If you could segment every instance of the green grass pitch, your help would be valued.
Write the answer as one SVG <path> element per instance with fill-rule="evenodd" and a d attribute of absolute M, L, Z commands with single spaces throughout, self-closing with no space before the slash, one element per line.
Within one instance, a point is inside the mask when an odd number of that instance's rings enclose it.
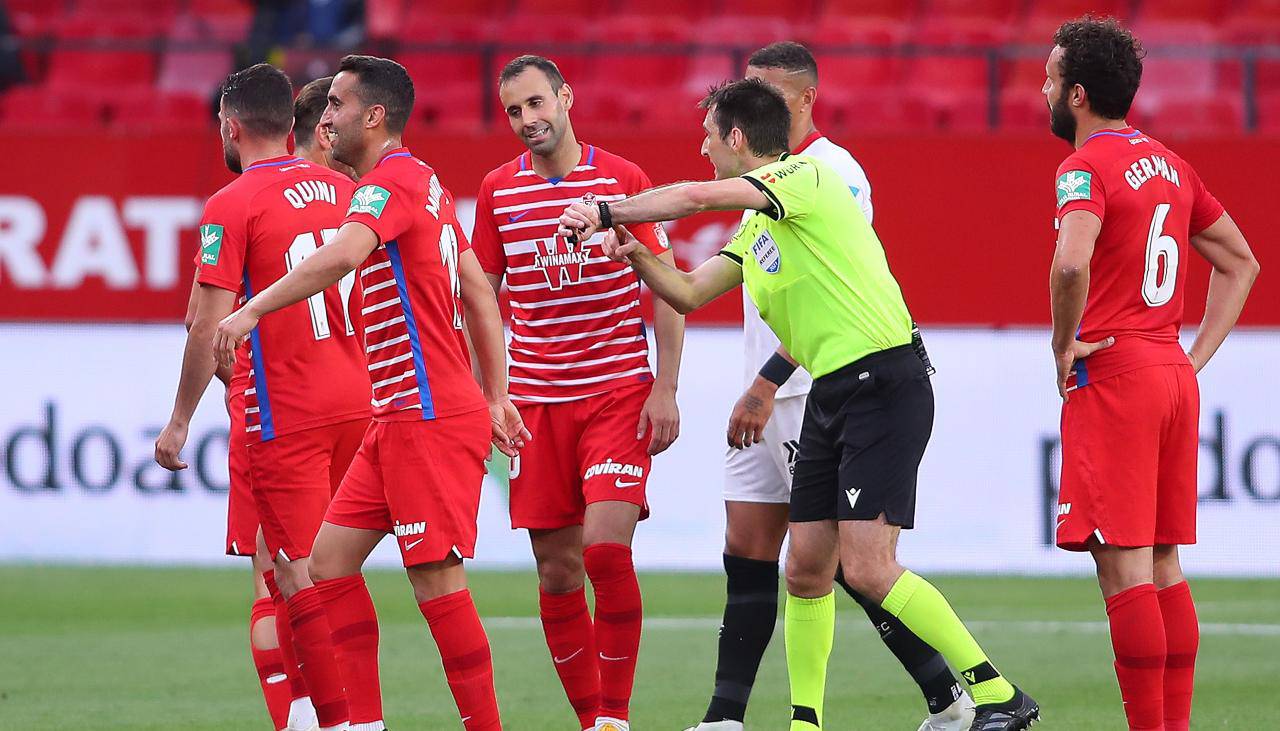
<path fill-rule="evenodd" d="M 240 570 L 0 566 L 0 729 L 19 731 L 86 729 L 192 731 L 269 729 L 247 650 L 248 564 Z M 1098 589 L 1084 579 L 934 577 L 1003 672 L 1038 698 L 1045 714 L 1041 728 L 1080 731 L 1124 728 Z M 1202 580 L 1193 583 L 1204 628 L 1198 674 L 1194 728 L 1273 729 L 1280 723 L 1280 705 L 1275 688 L 1280 655 L 1280 581 Z M 647 620 L 632 712 L 636 731 L 679 731 L 700 719 L 711 685 L 724 580 L 715 574 L 642 574 Z M 556 679 L 536 618 L 536 583 L 532 573 L 473 572 L 471 585 L 493 645 L 497 687 L 506 727 L 514 731 L 576 731 L 575 722 Z M 433 645 L 402 573 L 376 570 L 368 578 L 382 622 L 381 661 L 386 720 L 393 731 L 460 728 Z M 925 711 L 914 686 L 883 647 L 853 602 L 842 599 L 828 683 L 827 730 L 914 731 Z M 789 710 L 780 630 L 764 661 L 747 720 L 749 729 L 783 729 Z"/>

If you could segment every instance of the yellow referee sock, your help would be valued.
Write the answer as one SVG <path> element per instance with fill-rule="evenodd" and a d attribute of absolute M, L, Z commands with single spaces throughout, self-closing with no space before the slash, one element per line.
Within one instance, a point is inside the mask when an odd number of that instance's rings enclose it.
<path fill-rule="evenodd" d="M 943 655 L 952 666 L 958 669 L 969 684 L 973 700 L 978 705 L 1008 701 L 1014 696 L 1014 687 L 996 671 L 985 654 L 941 593 L 927 581 L 910 571 L 905 571 L 891 589 L 882 604 L 884 609 L 895 616 L 910 630 Z"/>
<path fill-rule="evenodd" d="M 827 666 L 833 643 L 835 620 L 835 601 L 833 592 L 818 598 L 803 598 L 787 594 L 784 624 L 785 643 L 793 713 L 789 731 L 812 731 L 821 725 Z"/>

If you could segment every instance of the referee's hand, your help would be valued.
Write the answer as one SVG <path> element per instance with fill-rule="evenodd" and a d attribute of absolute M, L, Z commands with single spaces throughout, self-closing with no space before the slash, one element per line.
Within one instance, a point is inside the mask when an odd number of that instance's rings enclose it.
<path fill-rule="evenodd" d="M 730 447 L 742 449 L 758 443 L 763 440 L 763 431 L 772 413 L 776 393 L 778 386 L 757 375 L 751 386 L 744 392 L 735 405 L 728 423 L 727 440 Z"/>

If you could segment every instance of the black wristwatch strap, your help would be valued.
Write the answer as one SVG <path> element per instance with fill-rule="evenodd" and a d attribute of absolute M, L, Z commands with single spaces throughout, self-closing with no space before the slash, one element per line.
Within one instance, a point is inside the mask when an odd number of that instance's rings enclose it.
<path fill-rule="evenodd" d="M 607 202 L 603 201 L 599 201 L 597 205 L 599 213 L 601 225 L 601 230 L 611 229 L 614 226 L 612 216 Z"/>

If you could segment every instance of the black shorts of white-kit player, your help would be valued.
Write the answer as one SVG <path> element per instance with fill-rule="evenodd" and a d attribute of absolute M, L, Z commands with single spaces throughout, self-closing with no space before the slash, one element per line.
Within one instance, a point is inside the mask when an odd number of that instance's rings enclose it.
<path fill-rule="evenodd" d="M 826 520 L 873 520 L 883 514 L 889 524 L 906 528 L 913 527 L 918 468 L 931 434 L 934 416 L 934 397 L 926 364 L 910 344 L 870 354 L 814 381 L 806 406 L 790 502 L 790 519 L 793 523 Z"/>

